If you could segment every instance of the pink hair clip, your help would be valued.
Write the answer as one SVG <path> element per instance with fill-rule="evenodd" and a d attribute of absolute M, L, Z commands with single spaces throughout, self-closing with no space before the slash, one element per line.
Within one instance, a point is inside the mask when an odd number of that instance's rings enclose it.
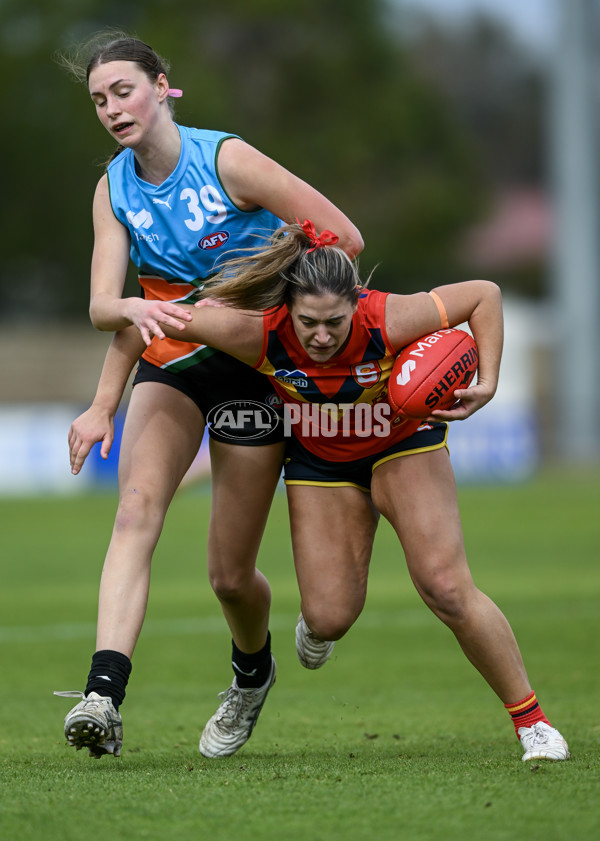
<path fill-rule="evenodd" d="M 168 96 L 175 98 L 178 98 L 182 97 L 182 93 L 183 93 L 181 89 L 168 89 Z"/>

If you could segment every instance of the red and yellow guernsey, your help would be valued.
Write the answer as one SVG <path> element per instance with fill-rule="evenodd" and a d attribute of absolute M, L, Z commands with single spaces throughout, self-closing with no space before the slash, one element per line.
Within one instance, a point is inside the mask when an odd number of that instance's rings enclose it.
<path fill-rule="evenodd" d="M 263 349 L 255 368 L 269 377 L 285 405 L 285 417 L 291 420 L 290 428 L 306 449 L 318 456 L 333 461 L 348 461 L 376 454 L 414 433 L 422 421 L 407 421 L 395 416 L 387 398 L 387 384 L 397 352 L 388 339 L 385 327 L 385 305 L 387 294 L 374 290 L 362 290 L 352 321 L 350 336 L 342 352 L 328 361 L 321 363 L 313 361 L 300 344 L 286 306 L 263 315 Z"/>

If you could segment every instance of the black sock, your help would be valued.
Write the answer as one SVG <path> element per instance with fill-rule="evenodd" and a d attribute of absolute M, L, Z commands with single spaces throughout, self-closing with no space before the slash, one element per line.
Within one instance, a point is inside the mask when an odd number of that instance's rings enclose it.
<path fill-rule="evenodd" d="M 120 706 L 124 699 L 126 692 L 126 688 L 132 667 L 130 659 L 125 655 L 117 651 L 109 650 L 102 650 L 94 653 L 85 692 L 86 697 L 92 690 L 100 695 L 111 698 L 116 710 Z"/>
<path fill-rule="evenodd" d="M 271 654 L 271 635 L 268 631 L 266 643 L 263 648 L 255 653 L 247 653 L 240 651 L 232 640 L 232 663 L 237 683 L 240 688 L 254 688 L 262 686 L 266 683 L 270 675 L 272 659 Z"/>

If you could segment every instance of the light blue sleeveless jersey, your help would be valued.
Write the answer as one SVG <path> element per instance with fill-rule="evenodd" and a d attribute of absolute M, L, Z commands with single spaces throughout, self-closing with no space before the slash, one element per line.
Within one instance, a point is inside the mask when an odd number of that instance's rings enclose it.
<path fill-rule="evenodd" d="M 108 166 L 110 199 L 116 218 L 129 229 L 131 237 L 130 259 L 137 265 L 140 276 L 160 277 L 169 282 L 189 283 L 196 287 L 218 270 L 218 263 L 238 255 L 239 249 L 256 247 L 283 223 L 277 216 L 262 208 L 252 211 L 243 211 L 236 207 L 227 194 L 217 175 L 216 160 L 220 145 L 225 139 L 237 136 L 221 132 L 178 126 L 182 142 L 180 159 L 173 173 L 159 186 L 152 185 L 139 178 L 135 170 L 135 159 L 132 150 L 126 148 Z M 176 292 L 174 298 L 182 298 Z"/>

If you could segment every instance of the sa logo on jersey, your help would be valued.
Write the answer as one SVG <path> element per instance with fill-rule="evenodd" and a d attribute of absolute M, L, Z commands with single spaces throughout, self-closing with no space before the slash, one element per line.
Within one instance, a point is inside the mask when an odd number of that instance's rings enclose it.
<path fill-rule="evenodd" d="M 198 243 L 199 247 L 204 250 L 209 250 L 221 247 L 224 244 L 229 240 L 230 236 L 227 231 L 217 231 L 217 232 L 204 236 Z"/>
<path fill-rule="evenodd" d="M 381 369 L 378 361 L 374 360 L 369 362 L 364 362 L 354 366 L 353 365 L 352 372 L 353 377 L 360 386 L 372 386 L 378 383 L 381 377 Z"/>

